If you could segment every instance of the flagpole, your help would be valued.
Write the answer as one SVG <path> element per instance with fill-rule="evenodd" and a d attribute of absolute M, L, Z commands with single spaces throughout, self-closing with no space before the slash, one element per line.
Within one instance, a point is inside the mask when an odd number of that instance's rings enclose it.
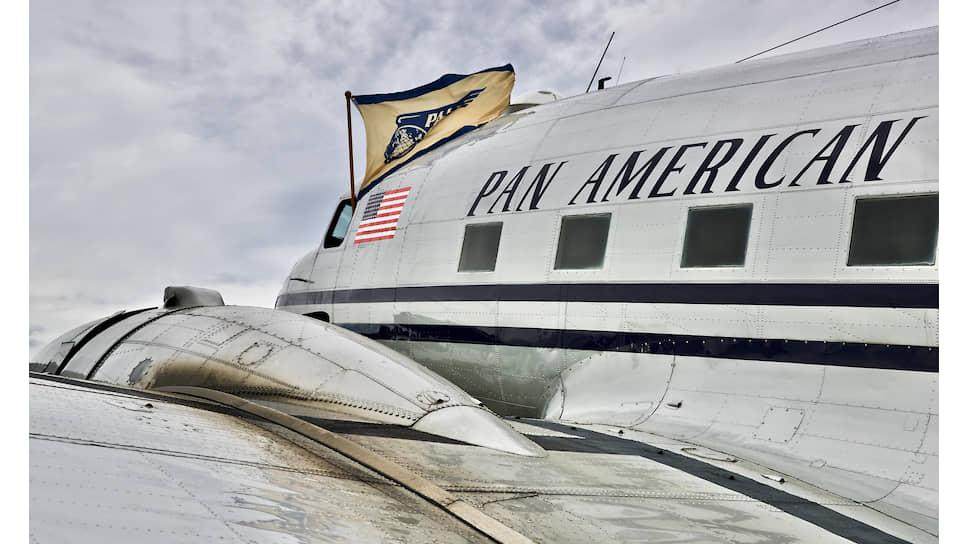
<path fill-rule="evenodd" d="M 349 162 L 350 181 L 351 193 L 351 208 L 353 212 L 355 212 L 356 202 L 356 198 L 354 174 L 353 147 L 350 103 L 352 95 L 348 89 L 345 93 L 346 101 L 347 122 L 348 132 Z"/>

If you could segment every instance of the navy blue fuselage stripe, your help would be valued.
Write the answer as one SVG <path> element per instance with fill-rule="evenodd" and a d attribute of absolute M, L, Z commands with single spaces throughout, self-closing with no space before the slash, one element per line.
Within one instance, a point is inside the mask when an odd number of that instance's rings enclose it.
<path fill-rule="evenodd" d="M 583 350 L 687 356 L 828 365 L 835 366 L 913 371 L 938 372 L 939 364 L 938 348 L 934 347 L 845 342 L 832 342 L 782 339 L 767 339 L 630 332 L 424 324 L 392 324 L 336 323 L 341 326 L 375 340 L 396 340 L 514 346 L 521 347 Z"/>
<path fill-rule="evenodd" d="M 489 72 L 514 72 L 512 64 L 507 64 L 502 66 L 494 67 L 470 74 L 446 74 L 434 81 L 413 89 L 398 92 L 366 95 L 358 95 L 352 97 L 356 104 L 369 105 L 389 101 L 405 100 L 417 97 L 427 93 L 439 90 L 471 76 Z"/>
<path fill-rule="evenodd" d="M 770 305 L 890 308 L 916 308 L 937 309 L 939 304 L 939 284 L 843 284 L 727 283 L 717 284 L 678 283 L 660 284 L 611 284 L 529 284 L 461 285 L 357 289 L 303 292 L 283 294 L 277 300 L 276 307 L 299 305 L 356 303 L 446 301 L 472 301 L 581 302 Z"/>
<path fill-rule="evenodd" d="M 818 503 L 771 486 L 735 472 L 719 468 L 711 463 L 669 450 L 644 441 L 630 440 L 586 429 L 546 420 L 528 419 L 522 421 L 532 425 L 578 437 L 574 438 L 564 438 L 560 436 L 529 436 L 547 451 L 566 451 L 602 454 L 639 456 L 694 476 L 754 499 L 858 544 L 909 544 L 907 541 Z"/>

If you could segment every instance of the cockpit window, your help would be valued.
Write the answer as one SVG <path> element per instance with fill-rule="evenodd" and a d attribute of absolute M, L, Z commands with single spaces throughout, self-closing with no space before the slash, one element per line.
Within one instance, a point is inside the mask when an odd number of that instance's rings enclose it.
<path fill-rule="evenodd" d="M 326 235 L 324 239 L 323 247 L 328 248 L 337 247 L 341 245 L 345 237 L 352 218 L 352 207 L 349 199 L 340 202 L 337 208 Z"/>

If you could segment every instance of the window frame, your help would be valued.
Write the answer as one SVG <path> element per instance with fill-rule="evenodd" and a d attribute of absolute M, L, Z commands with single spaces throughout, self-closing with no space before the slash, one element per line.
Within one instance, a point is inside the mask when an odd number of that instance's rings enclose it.
<path fill-rule="evenodd" d="M 491 221 L 479 223 L 469 223 L 464 225 L 463 235 L 458 255 L 457 268 L 457 273 L 490 273 L 495 271 L 497 263 L 500 253 L 501 241 L 503 237 L 503 221 Z M 484 269 L 462 270 L 461 265 L 466 247 L 468 231 L 474 228 L 484 227 L 498 225 L 497 247 L 495 248 L 493 265 L 491 269 Z"/>
<path fill-rule="evenodd" d="M 693 206 L 687 207 L 684 227 L 679 250 L 678 269 L 685 270 L 722 269 L 741 270 L 746 268 L 749 261 L 750 251 L 750 241 L 753 230 L 754 221 L 755 203 L 748 201 L 742 201 L 733 203 Z M 694 210 L 728 209 L 729 208 L 744 208 L 749 210 L 749 217 L 746 224 L 746 234 L 743 255 L 743 260 L 741 264 L 714 264 L 686 265 L 687 251 L 687 244 L 689 240 L 690 226 L 690 217 Z"/>
<path fill-rule="evenodd" d="M 555 241 L 555 252 L 552 267 L 552 272 L 569 272 L 600 271 L 605 269 L 608 254 L 609 242 L 610 237 L 613 231 L 611 224 L 614 213 L 608 210 L 607 212 L 584 213 L 565 215 L 561 215 L 558 224 L 557 235 Z M 592 217 L 606 217 L 608 220 L 602 247 L 602 252 L 599 266 L 578 268 L 564 267 L 561 266 L 561 260 L 562 244 L 564 239 L 563 235 L 565 223 L 576 218 L 589 218 Z"/>
<path fill-rule="evenodd" d="M 908 192 L 892 194 L 878 193 L 856 195 L 850 200 L 849 211 L 849 217 L 847 223 L 847 241 L 843 256 L 842 266 L 845 271 L 869 269 L 883 270 L 888 269 L 895 269 L 903 267 L 929 269 L 937 266 L 938 256 L 938 244 L 940 233 L 940 196 L 938 190 L 922 192 Z M 880 200 L 897 200 L 933 196 L 938 198 L 939 211 L 937 228 L 935 229 L 932 256 L 932 261 L 928 263 L 896 263 L 886 264 L 882 263 L 876 264 L 867 263 L 861 264 L 850 264 L 851 252 L 853 247 L 857 206 L 858 202 Z"/>
<path fill-rule="evenodd" d="M 346 238 L 346 236 L 349 232 L 356 210 L 352 210 L 352 206 L 351 199 L 347 198 L 340 201 L 334 211 L 331 221 L 323 238 L 322 247 L 326 249 L 341 247 Z M 337 239 L 332 235 L 346 206 L 351 206 L 350 218 L 343 236 L 336 244 L 332 242 Z"/>

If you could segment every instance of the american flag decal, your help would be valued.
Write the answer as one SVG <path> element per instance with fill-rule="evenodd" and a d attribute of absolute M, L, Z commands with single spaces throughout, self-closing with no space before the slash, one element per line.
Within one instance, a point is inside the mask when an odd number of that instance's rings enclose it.
<path fill-rule="evenodd" d="M 361 243 L 389 239 L 394 237 L 397 223 L 404 204 L 410 191 L 410 187 L 406 187 L 381 193 L 373 193 L 369 197 L 355 237 L 354 243 Z"/>

